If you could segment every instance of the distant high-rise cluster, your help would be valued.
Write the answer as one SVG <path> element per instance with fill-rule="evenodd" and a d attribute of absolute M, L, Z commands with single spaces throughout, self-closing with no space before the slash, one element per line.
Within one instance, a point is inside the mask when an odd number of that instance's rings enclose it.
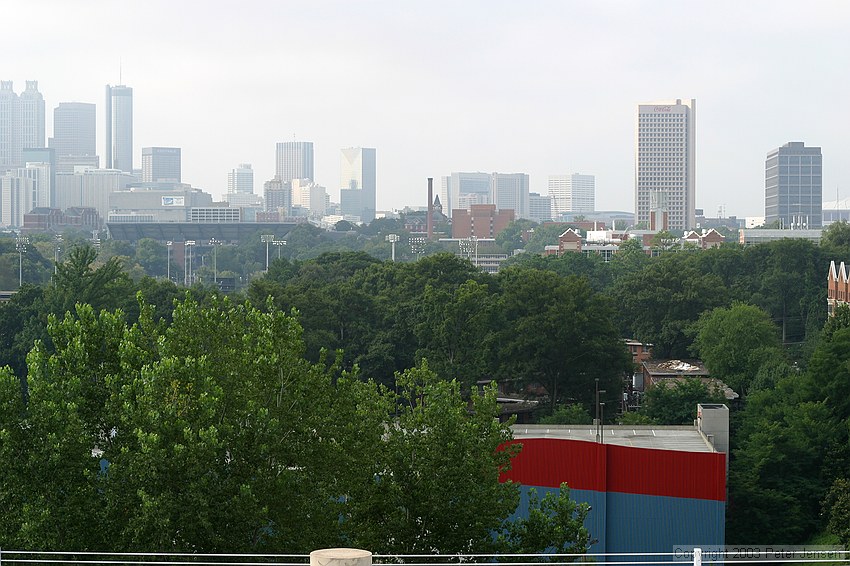
<path fill-rule="evenodd" d="M 530 218 L 530 207 L 529 176 L 524 173 L 509 173 L 454 172 L 449 176 L 442 177 L 441 200 L 451 216 L 454 210 L 468 210 L 472 205 L 481 204 L 495 204 L 497 210 L 513 210 L 516 218 Z"/>
<path fill-rule="evenodd" d="M 635 177 L 635 222 L 650 227 L 652 201 L 666 203 L 665 215 L 668 225 L 656 229 L 687 230 L 695 227 L 695 170 L 695 99 L 687 103 L 678 98 L 675 102 L 663 102 L 638 105 Z M 662 193 L 653 199 L 652 193 Z"/>
<path fill-rule="evenodd" d="M 133 173 L 133 89 L 124 85 L 111 86 L 107 84 L 106 91 L 105 137 L 106 141 L 106 169 L 116 169 L 129 173 Z"/>
<path fill-rule="evenodd" d="M 771 151 L 767 155 L 765 166 L 765 222 L 769 224 L 779 222 L 781 228 L 799 229 L 822 228 L 822 156 L 820 147 L 806 147 L 804 142 L 789 142 Z"/>

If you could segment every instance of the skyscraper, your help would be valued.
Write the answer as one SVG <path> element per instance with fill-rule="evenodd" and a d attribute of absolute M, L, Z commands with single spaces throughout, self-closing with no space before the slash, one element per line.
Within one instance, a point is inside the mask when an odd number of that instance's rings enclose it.
<path fill-rule="evenodd" d="M 45 148 L 45 104 L 43 96 L 38 90 L 38 81 L 26 81 L 26 89 L 19 97 L 20 107 L 21 148 Z"/>
<path fill-rule="evenodd" d="M 344 215 L 358 216 L 362 222 L 368 223 L 375 219 L 376 205 L 376 150 L 372 148 L 348 148 L 341 150 L 341 159 L 340 204 Z"/>
<path fill-rule="evenodd" d="M 496 205 L 497 210 L 514 210 L 515 218 L 530 218 L 529 201 L 529 175 L 522 173 L 505 174 L 499 173 L 493 173 L 491 176 L 491 202 Z"/>
<path fill-rule="evenodd" d="M 803 229 L 822 228 L 822 156 L 820 147 L 805 147 L 804 142 L 789 142 L 767 154 L 765 166 L 765 222 L 769 224 L 778 221 L 781 228 Z"/>
<path fill-rule="evenodd" d="M 122 85 L 112 86 L 106 85 L 106 94 L 105 146 L 106 154 L 106 168 L 132 173 L 133 167 L 133 88 Z"/>
<path fill-rule="evenodd" d="M 655 191 L 663 191 L 668 210 L 669 229 L 678 231 L 695 228 L 695 167 L 696 163 L 695 124 L 695 98 L 688 103 L 678 99 L 674 102 L 663 102 L 638 105 L 637 117 L 635 179 L 635 203 L 636 223 L 650 225 L 651 200 L 650 195 Z"/>
<path fill-rule="evenodd" d="M 0 81 L 0 167 L 16 167 L 23 166 L 22 153 L 23 148 L 45 148 L 45 127 L 44 104 L 43 96 L 39 93 L 37 81 L 26 81 L 26 90 L 19 96 L 13 91 L 13 81 Z"/>
<path fill-rule="evenodd" d="M 172 147 L 148 147 L 142 149 L 142 181 L 148 183 L 181 183 L 181 149 Z"/>
<path fill-rule="evenodd" d="M 557 219 L 562 213 L 581 212 L 593 212 L 595 208 L 595 177 L 591 175 L 584 175 L 576 173 L 571 175 L 559 175 L 549 176 L 548 183 L 548 193 L 552 201 L 552 216 Z"/>
<path fill-rule="evenodd" d="M 227 190 L 227 194 L 253 194 L 254 187 L 253 184 L 253 174 L 252 165 L 248 163 L 242 163 L 228 173 Z"/>
<path fill-rule="evenodd" d="M 276 146 L 276 176 L 285 182 L 291 181 L 293 179 L 307 179 L 314 180 L 314 169 L 313 146 L 313 142 L 301 142 L 293 141 L 291 142 L 279 142 Z"/>
<path fill-rule="evenodd" d="M 72 172 L 75 165 L 83 165 L 97 168 L 100 164 L 96 152 L 96 104 L 71 102 L 61 103 L 54 110 L 53 136 L 50 145 L 56 152 L 57 166 L 60 172 Z"/>
<path fill-rule="evenodd" d="M 440 196 L 444 209 L 450 218 L 453 210 L 467 210 L 473 204 L 491 204 L 491 177 L 490 173 L 472 172 L 454 172 L 449 176 L 443 177 Z"/>

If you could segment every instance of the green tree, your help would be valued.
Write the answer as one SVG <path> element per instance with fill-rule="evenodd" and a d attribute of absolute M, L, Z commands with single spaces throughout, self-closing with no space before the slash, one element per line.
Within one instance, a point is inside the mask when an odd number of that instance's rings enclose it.
<path fill-rule="evenodd" d="M 838 478 L 833 483 L 829 490 L 823 503 L 824 514 L 828 517 L 828 529 L 830 533 L 834 534 L 845 547 L 850 543 L 850 480 L 843 478 Z"/>
<path fill-rule="evenodd" d="M 758 307 L 741 303 L 734 303 L 729 308 L 719 307 L 702 314 L 691 330 L 695 337 L 691 350 L 704 361 L 712 376 L 723 381 L 739 394 L 745 394 L 762 364 L 769 360 L 783 357 L 784 353 L 779 342 L 779 329 L 775 326 L 767 313 Z"/>
<path fill-rule="evenodd" d="M 686 378 L 682 381 L 677 381 L 671 384 L 663 383 L 656 384 L 646 392 L 640 413 L 652 421 L 664 425 L 674 425 L 691 424 L 696 418 L 696 406 L 700 403 L 726 403 L 726 397 L 717 387 L 704 383 L 699 378 Z"/>
<path fill-rule="evenodd" d="M 589 412 L 585 406 L 578 404 L 564 405 L 558 406 L 552 414 L 544 416 L 539 419 L 539 424 L 574 425 L 587 425 L 592 424 L 593 420 Z"/>
<path fill-rule="evenodd" d="M 529 490 L 530 509 L 528 517 L 520 518 L 508 524 L 498 541 L 503 552 L 517 554 L 585 554 L 594 542 L 589 531 L 584 527 L 584 523 L 591 509 L 589 504 L 576 502 L 569 497 L 570 492 L 567 483 L 562 483 L 558 493 L 548 492 L 541 500 L 534 489 Z M 574 561 L 577 559 L 558 557 L 555 561 Z M 550 561 L 545 558 L 540 559 L 545 562 Z"/>
<path fill-rule="evenodd" d="M 458 382 L 439 379 L 424 362 L 398 376 L 398 415 L 393 426 L 387 427 L 384 444 L 379 445 L 386 467 L 373 484 L 374 492 L 364 501 L 352 501 L 344 520 L 352 523 L 352 538 L 365 548 L 381 553 L 422 554 L 471 553 L 492 551 L 493 534 L 501 529 L 507 517 L 517 506 L 519 497 L 517 485 L 499 482 L 499 474 L 509 463 L 513 450 L 499 447 L 512 437 L 508 425 L 499 422 L 495 388 L 488 388 L 484 395 L 471 397 L 471 406 L 463 400 Z"/>
<path fill-rule="evenodd" d="M 498 376 L 508 378 L 518 378 L 525 383 L 540 382 L 547 388 L 553 408 L 560 401 L 573 400 L 589 404 L 592 400 L 595 379 L 600 379 L 600 387 L 608 391 L 608 402 L 618 399 L 624 374 L 632 369 L 631 360 L 612 322 L 613 310 L 607 299 L 592 291 L 586 279 L 563 277 L 551 272 L 526 269 L 508 269 L 498 275 L 501 288 L 501 309 L 504 319 L 503 328 L 495 338 L 494 349 L 498 357 Z"/>

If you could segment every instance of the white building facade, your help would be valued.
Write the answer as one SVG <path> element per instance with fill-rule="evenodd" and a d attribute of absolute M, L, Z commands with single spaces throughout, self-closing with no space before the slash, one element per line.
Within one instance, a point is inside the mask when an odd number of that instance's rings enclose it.
<path fill-rule="evenodd" d="M 106 89 L 105 140 L 106 169 L 115 169 L 129 173 L 133 173 L 133 89 L 124 85 L 111 86 L 107 84 Z"/>
<path fill-rule="evenodd" d="M 696 105 L 695 98 L 688 101 L 678 99 L 673 102 L 659 102 L 638 105 L 635 152 L 635 223 L 649 226 L 651 209 L 651 194 L 657 190 L 666 194 L 669 230 L 687 230 L 695 228 L 696 166 L 696 122 L 695 117 Z"/>
<path fill-rule="evenodd" d="M 314 163 L 313 142 L 305 142 L 293 141 L 291 142 L 280 142 L 276 144 L 276 176 L 285 182 L 291 181 L 293 179 L 314 179 Z"/>
<path fill-rule="evenodd" d="M 595 208 L 595 176 L 576 173 L 569 175 L 557 175 L 549 176 L 548 183 L 548 193 L 552 201 L 552 214 L 555 219 L 564 213 L 576 213 L 593 212 Z"/>
<path fill-rule="evenodd" d="M 375 219 L 376 207 L 376 148 L 342 148 L 341 155 L 340 202 L 343 215 L 359 217 L 361 222 L 368 223 Z"/>
<path fill-rule="evenodd" d="M 513 173 L 509 174 L 493 173 L 491 177 L 491 203 L 496 205 L 497 210 L 514 210 L 515 218 L 530 218 L 529 199 L 529 175 L 522 173 Z"/>

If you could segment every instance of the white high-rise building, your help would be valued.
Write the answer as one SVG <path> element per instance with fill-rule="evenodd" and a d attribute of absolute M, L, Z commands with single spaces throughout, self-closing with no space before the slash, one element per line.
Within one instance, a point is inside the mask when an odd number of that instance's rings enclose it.
<path fill-rule="evenodd" d="M 254 190 L 254 180 L 252 166 L 250 163 L 242 163 L 228 173 L 227 182 L 227 194 L 253 194 Z"/>
<path fill-rule="evenodd" d="M 9 227 L 22 227 L 25 214 L 38 207 L 48 207 L 54 204 L 50 201 L 51 193 L 51 179 L 52 173 L 50 163 L 29 163 L 24 167 L 6 171 L 0 179 L 0 224 Z"/>
<path fill-rule="evenodd" d="M 375 219 L 376 205 L 376 148 L 347 148 L 341 150 L 340 204 L 343 215 L 358 216 L 363 223 L 368 223 Z"/>
<path fill-rule="evenodd" d="M 45 104 L 43 96 L 38 90 L 38 81 L 26 81 L 26 90 L 20 94 L 20 108 L 21 148 L 45 148 Z"/>
<path fill-rule="evenodd" d="M 26 81 L 26 90 L 19 96 L 13 91 L 13 81 L 0 81 L 0 167 L 23 167 L 22 150 L 26 148 L 45 148 L 45 107 L 43 97 L 39 91 L 37 81 Z"/>
<path fill-rule="evenodd" d="M 276 177 L 278 177 L 284 182 L 288 182 L 294 179 L 314 179 L 314 167 L 313 142 L 303 142 L 293 141 L 291 142 L 281 142 L 276 144 Z"/>
<path fill-rule="evenodd" d="M 548 193 L 552 203 L 552 215 L 556 220 L 562 213 L 576 213 L 593 212 L 595 208 L 595 177 L 591 175 L 584 175 L 576 173 L 571 175 L 557 175 L 549 176 L 548 183 Z"/>
<path fill-rule="evenodd" d="M 133 173 L 133 88 L 122 85 L 113 86 L 107 85 L 106 90 L 105 151 L 107 169 L 115 169 L 129 173 Z"/>
<path fill-rule="evenodd" d="M 529 201 L 529 176 L 523 173 L 503 174 L 494 172 L 491 176 L 491 203 L 496 205 L 497 210 L 514 210 L 515 218 L 530 218 Z"/>
<path fill-rule="evenodd" d="M 668 229 L 678 231 L 695 228 L 696 166 L 695 99 L 685 102 L 678 98 L 675 102 L 659 102 L 639 105 L 637 114 L 635 176 L 635 203 L 636 223 L 650 226 L 651 196 L 656 190 L 664 193 L 663 201 L 667 203 Z"/>

